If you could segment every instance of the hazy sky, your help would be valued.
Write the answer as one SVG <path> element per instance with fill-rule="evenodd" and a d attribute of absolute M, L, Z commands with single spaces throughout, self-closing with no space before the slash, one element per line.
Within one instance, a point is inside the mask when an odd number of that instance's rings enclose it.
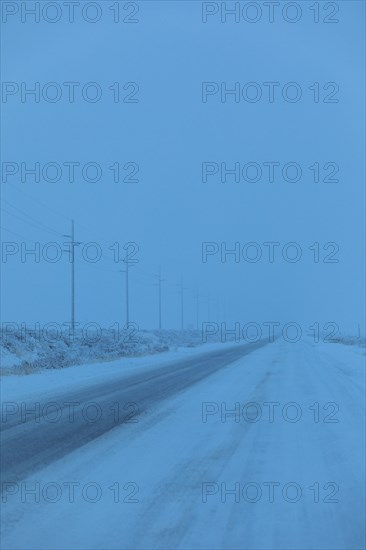
<path fill-rule="evenodd" d="M 138 261 L 130 270 L 131 320 L 148 329 L 157 327 L 157 289 L 153 276 L 161 265 L 163 281 L 163 327 L 180 327 L 180 298 L 177 285 L 183 276 L 185 291 L 185 325 L 195 324 L 195 290 L 199 290 L 200 320 L 230 321 L 337 322 L 343 329 L 356 331 L 358 322 L 363 324 L 364 298 L 364 49 L 364 2 L 339 1 L 338 23 L 325 23 L 324 2 L 320 2 L 320 22 L 315 24 L 309 2 L 298 2 L 303 11 L 298 22 L 290 23 L 282 16 L 283 1 L 272 24 L 262 4 L 262 17 L 255 24 L 229 16 L 221 23 L 220 11 L 202 22 L 202 10 L 216 11 L 221 5 L 212 1 L 208 7 L 197 1 L 138 2 L 139 11 L 133 16 L 134 3 L 120 2 L 120 17 L 135 18 L 138 23 L 113 22 L 112 2 L 100 1 L 101 20 L 89 24 L 77 10 L 74 23 L 69 23 L 64 5 L 60 21 L 50 24 L 41 13 L 39 24 L 29 17 L 22 23 L 20 13 L 9 16 L 3 26 L 2 49 L 2 80 L 8 83 L 3 96 L 2 191 L 2 240 L 18 244 L 19 252 L 2 261 L 2 321 L 30 322 L 68 321 L 70 317 L 70 265 L 67 252 L 55 263 L 28 256 L 21 262 L 21 243 L 26 241 L 28 247 L 67 242 L 72 217 L 75 221 L 75 239 L 84 243 L 76 249 L 76 321 L 95 321 L 105 325 L 124 321 L 124 265 L 113 261 L 112 243 L 136 242 L 139 246 Z M 103 252 L 101 260 L 93 264 L 81 256 L 81 246 L 95 241 Z M 86 181 L 81 168 L 87 163 L 97 163 L 103 172 L 99 182 Z M 299 181 L 285 181 L 281 172 L 286 163 L 297 163 L 303 171 Z M 51 162 L 63 167 L 59 182 L 45 181 L 41 169 Z M 88 102 L 80 92 L 88 82 L 95 82 L 102 93 L 100 101 Z M 220 182 L 221 162 L 231 169 L 240 162 L 240 182 L 228 173 L 226 182 Z M 285 261 L 281 251 L 295 252 L 286 244 L 296 242 L 303 255 L 298 262 Z M 21 162 L 29 168 L 40 162 L 41 174 L 39 183 L 22 171 Z M 34 88 L 40 82 L 40 101 L 35 103 L 33 95 L 21 96 L 22 87 Z M 209 249 L 215 252 L 202 262 L 202 242 L 218 243 Z M 226 242 L 227 250 L 239 246 L 241 257 L 219 255 Z M 247 179 L 254 179 L 259 164 L 262 174 L 258 181 L 244 181 L 242 168 L 250 163 Z M 66 82 L 76 82 L 74 103 L 69 103 Z M 118 162 L 121 168 L 120 182 L 114 182 L 111 166 Z M 202 82 L 211 82 L 211 94 L 202 102 Z M 276 242 L 274 261 L 268 262 L 268 242 Z M 213 174 L 202 181 L 202 164 L 207 161 Z M 74 183 L 70 181 L 67 163 L 76 162 Z M 42 92 L 50 99 L 59 88 L 63 97 L 55 102 L 43 99 Z M 268 162 L 275 163 L 274 181 L 268 181 Z M 121 180 L 139 166 L 133 183 Z M 239 89 L 240 97 L 220 95 L 226 90 Z M 247 261 L 259 249 L 263 256 L 256 262 Z M 269 102 L 269 82 L 274 82 L 274 100 Z M 314 262 L 316 247 L 308 248 L 318 242 L 320 262 Z M 288 167 L 288 180 L 295 179 L 294 167 Z M 259 91 L 263 94 L 256 103 L 249 100 Z M 121 101 L 114 102 L 118 81 Z M 296 103 L 291 100 L 300 89 L 302 96 Z M 121 100 L 127 96 L 139 102 L 126 103 Z M 338 263 L 323 263 L 326 258 L 339 259 Z M 84 93 L 92 95 L 96 88 L 90 86 Z M 314 181 L 317 168 L 319 162 L 319 182 Z M 87 177 L 92 180 L 95 173 L 91 167 Z M 59 87 L 43 88 L 52 81 Z M 49 180 L 55 176 L 50 167 Z"/>

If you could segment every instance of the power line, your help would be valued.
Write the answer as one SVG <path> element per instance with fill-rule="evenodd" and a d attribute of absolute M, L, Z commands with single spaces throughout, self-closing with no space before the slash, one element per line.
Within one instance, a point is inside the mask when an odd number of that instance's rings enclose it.
<path fill-rule="evenodd" d="M 3 209 L 2 210 L 8 214 L 11 215 L 19 220 L 34 226 L 34 224 L 41 226 L 36 229 L 40 229 L 46 232 L 55 234 L 58 236 L 62 236 L 62 234 L 44 223 L 39 221 L 31 216 L 20 209 L 16 207 L 4 199 L 2 202 L 6 203 L 9 206 L 24 216 L 28 217 L 31 221 L 32 219 L 33 224 L 27 220 L 19 217 L 12 213 L 13 212 L 8 212 L 7 210 Z"/>
<path fill-rule="evenodd" d="M 9 206 L 23 215 L 27 217 L 37 223 L 43 226 L 49 230 L 59 234 L 60 235 L 62 234 L 43 222 L 38 220 L 24 211 L 19 208 L 10 202 L 2 198 L 2 202 L 6 203 Z"/>
<path fill-rule="evenodd" d="M 19 233 L 13 231 L 6 228 L 2 226 L 1 227 L 2 230 L 13 234 L 17 236 L 26 240 L 28 240 L 27 237 L 24 236 Z"/>
<path fill-rule="evenodd" d="M 107 268 L 106 267 L 102 267 L 96 262 L 86 262 L 84 265 L 95 267 L 98 269 L 108 273 L 117 273 L 118 271 L 119 270 Z"/>
<path fill-rule="evenodd" d="M 54 235 L 53 231 L 45 230 L 45 229 L 38 226 L 31 222 L 20 217 L 16 215 L 11 212 L 9 212 L 3 208 L 1 208 L 2 211 L 16 219 L 33 227 L 40 231 L 43 231 L 50 234 Z"/>
<path fill-rule="evenodd" d="M 46 205 L 42 202 L 37 199 L 36 199 L 27 193 L 22 189 L 22 190 L 18 188 L 15 184 L 9 182 L 5 185 L 11 186 L 10 187 L 17 190 L 21 194 L 26 196 L 31 200 L 42 207 L 59 216 L 70 221 L 71 219 L 70 217 L 60 213 L 54 209 Z"/>
<path fill-rule="evenodd" d="M 110 246 L 106 247 L 105 248 L 105 249 L 107 253 L 105 257 L 108 261 L 113 263 L 114 264 L 118 264 L 122 262 L 123 260 L 116 259 L 116 251 L 114 250 L 112 245 L 104 240 L 104 243 L 110 244 Z M 96 236 L 95 230 L 92 229 L 88 227 L 84 224 L 82 224 L 78 222 L 78 228 L 79 226 L 83 229 L 92 234 L 92 236 Z M 99 242 L 99 237 L 98 239 L 93 242 Z M 118 254 L 119 256 L 119 251 Z"/>

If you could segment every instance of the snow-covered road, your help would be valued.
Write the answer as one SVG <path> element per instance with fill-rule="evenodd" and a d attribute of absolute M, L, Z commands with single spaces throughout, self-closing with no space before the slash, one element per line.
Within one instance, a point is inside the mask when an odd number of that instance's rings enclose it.
<path fill-rule="evenodd" d="M 27 422 L 21 407 L 13 413 L 8 402 L 15 402 L 10 383 L 4 385 L 3 399 L 7 404 L 8 416 L 4 426 L 4 458 L 13 444 L 13 434 L 20 438 L 20 461 L 6 459 L 3 477 L 3 520 L 2 549 L 151 549 L 166 548 L 305 549 L 364 549 L 364 353 L 360 348 L 335 344 L 316 344 L 304 341 L 293 344 L 278 340 L 247 353 L 241 345 L 209 355 L 196 355 L 152 371 L 125 375 L 123 396 L 118 386 L 118 375 L 98 384 L 100 394 L 85 387 L 68 395 L 69 402 L 80 401 L 80 406 L 45 408 L 47 397 L 44 393 L 39 401 L 41 418 Z M 79 435 L 65 451 L 65 441 L 76 426 Z M 43 449 L 32 466 L 35 445 Z M 60 403 L 53 393 L 48 402 Z M 106 402 L 113 415 L 106 416 Z M 32 444 L 29 433 L 38 434 Z"/>
<path fill-rule="evenodd" d="M 82 388 L 76 388 L 66 394 L 52 398 L 34 399 L 30 401 L 6 401 L 3 405 L 3 414 L 1 426 L 1 455 L 2 475 L 7 479 L 19 481 L 28 474 L 58 459 L 119 425 L 137 421 L 137 417 L 159 402 L 187 388 L 243 356 L 265 345 L 268 342 L 264 340 L 255 344 L 221 349 L 187 358 L 152 370 L 131 374 L 127 377 L 124 373 L 119 377 Z"/>

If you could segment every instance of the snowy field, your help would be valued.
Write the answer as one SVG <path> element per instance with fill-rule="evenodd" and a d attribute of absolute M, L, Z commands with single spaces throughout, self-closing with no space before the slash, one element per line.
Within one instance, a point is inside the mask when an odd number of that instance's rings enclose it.
<path fill-rule="evenodd" d="M 174 391 L 174 377 L 168 379 L 173 394 L 160 400 L 157 390 L 141 413 L 119 425 L 21 480 L 3 479 L 3 494 L 2 549 L 170 549 L 174 548 L 191 549 L 360 549 L 364 548 L 364 375 L 365 357 L 363 348 L 338 344 L 316 344 L 306 341 L 290 344 L 279 340 L 248 353 L 181 390 Z M 145 358 L 121 359 L 102 369 L 97 365 L 46 371 L 31 376 L 3 378 L 3 401 L 34 403 L 38 392 L 39 399 L 52 401 L 69 390 L 86 392 L 110 381 L 116 388 L 126 386 L 134 371 L 147 378 L 162 366 L 170 372 L 200 364 L 205 353 L 210 352 L 213 364 L 216 353 L 222 353 L 223 345 L 214 344 L 207 348 L 191 349 Z M 131 402 L 140 384 L 133 384 L 129 390 Z M 227 353 L 237 353 L 240 348 L 227 344 Z M 54 429 L 62 433 L 61 424 L 54 422 Z"/>
<path fill-rule="evenodd" d="M 106 361 L 112 361 L 118 358 L 149 355 L 175 350 L 181 347 L 195 347 L 202 344 L 202 332 L 198 330 L 169 330 L 153 331 L 141 330 L 132 322 L 128 329 L 121 327 L 117 327 L 113 330 L 100 328 L 92 323 L 90 329 L 76 330 L 74 337 L 70 335 L 70 330 L 62 329 L 60 325 L 50 326 L 49 330 L 23 330 L 17 325 L 16 329 L 11 326 L 2 330 L 0 341 L 0 365 L 2 374 L 27 374 L 46 369 L 58 369 L 75 365 Z M 210 342 L 218 341 L 220 337 L 210 336 Z"/>

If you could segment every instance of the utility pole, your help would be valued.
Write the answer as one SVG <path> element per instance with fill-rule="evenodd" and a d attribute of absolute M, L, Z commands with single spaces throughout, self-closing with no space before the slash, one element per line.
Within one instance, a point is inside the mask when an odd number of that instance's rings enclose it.
<path fill-rule="evenodd" d="M 67 244 L 71 245 L 70 255 L 71 269 L 71 332 L 73 339 L 75 332 L 75 246 L 79 245 L 82 243 L 75 241 L 74 234 L 74 219 L 71 220 L 71 235 L 63 235 L 63 236 L 72 240 Z"/>
<path fill-rule="evenodd" d="M 158 292 L 159 308 L 158 312 L 159 330 L 162 330 L 162 283 L 166 280 L 161 278 L 161 266 L 159 266 L 159 271 L 157 275 L 154 276 L 157 278 L 157 283 L 153 286 L 158 286 Z"/>
<path fill-rule="evenodd" d="M 180 293 L 181 299 L 181 329 L 183 332 L 184 328 L 184 294 L 183 279 L 181 279 L 181 281 L 179 285 L 178 284 L 179 288 L 178 292 Z"/>
<path fill-rule="evenodd" d="M 207 308 L 208 320 L 210 323 L 211 319 L 211 306 L 210 308 L 211 304 L 210 293 L 208 293 L 207 296 Z"/>
<path fill-rule="evenodd" d="M 74 242 L 74 219 L 72 219 L 71 224 L 71 239 L 72 243 L 71 264 L 71 321 L 72 333 L 74 337 L 75 317 L 75 265 Z"/>
<path fill-rule="evenodd" d="M 126 269 L 124 270 L 120 270 L 120 272 L 125 273 L 125 308 L 126 314 L 125 312 L 126 320 L 126 327 L 128 327 L 129 323 L 129 270 L 130 264 L 127 258 L 124 261 L 126 265 Z"/>
<path fill-rule="evenodd" d="M 221 315 L 222 321 L 225 321 L 226 323 L 226 303 L 224 299 L 223 299 L 221 303 L 222 310 L 221 311 Z"/>
<path fill-rule="evenodd" d="M 196 328 L 198 331 L 199 327 L 199 291 L 197 288 L 195 292 L 195 296 L 196 314 Z"/>
<path fill-rule="evenodd" d="M 129 263 L 127 259 L 126 264 L 126 271 L 125 269 L 126 277 L 126 320 L 126 324 L 128 328 L 129 322 Z"/>
<path fill-rule="evenodd" d="M 118 270 L 122 273 L 125 273 L 125 314 L 126 328 L 128 327 L 129 321 L 129 265 L 127 261 L 126 263 L 126 269 L 124 270 Z"/>

